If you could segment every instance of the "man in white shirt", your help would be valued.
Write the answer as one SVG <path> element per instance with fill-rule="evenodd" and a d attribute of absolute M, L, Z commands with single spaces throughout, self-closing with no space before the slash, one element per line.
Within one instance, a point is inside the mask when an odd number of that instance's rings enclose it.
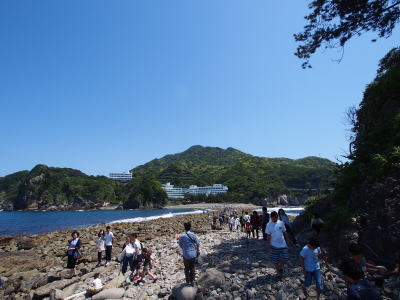
<path fill-rule="evenodd" d="M 249 212 L 245 212 L 245 216 L 244 214 L 243 218 L 245 222 L 245 223 L 250 222 L 250 218 L 251 218 L 249 214 L 247 213 Z"/>
<path fill-rule="evenodd" d="M 291 247 L 291 241 L 290 237 L 286 231 L 285 225 L 282 221 L 278 220 L 278 214 L 276 211 L 272 211 L 270 216 L 271 220 L 267 225 L 265 231 L 267 235 L 266 247 L 267 249 L 271 248 L 270 256 L 271 262 L 275 264 L 276 271 L 278 276 L 282 276 L 282 269 L 283 265 L 289 261 L 288 245 Z M 287 244 L 285 240 L 285 236 L 288 242 Z"/>
<path fill-rule="evenodd" d="M 105 240 L 105 244 L 106 262 L 105 266 L 108 266 L 112 256 L 112 248 L 114 240 L 114 236 L 109 225 L 106 228 Z"/>

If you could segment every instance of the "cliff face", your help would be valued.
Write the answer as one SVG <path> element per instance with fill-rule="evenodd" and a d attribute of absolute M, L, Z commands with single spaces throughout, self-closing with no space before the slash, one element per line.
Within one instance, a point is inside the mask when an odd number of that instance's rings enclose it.
<path fill-rule="evenodd" d="M 353 135 L 351 139 L 349 161 L 341 166 L 338 173 L 336 186 L 332 196 L 325 198 L 310 206 L 305 214 L 295 222 L 300 232 L 309 227 L 309 219 L 312 212 L 318 212 L 326 222 L 326 228 L 322 238 L 334 247 L 336 253 L 344 254 L 350 241 L 359 243 L 369 258 L 384 264 L 392 264 L 399 250 L 400 240 L 400 95 L 400 48 L 395 48 L 386 55 L 381 61 L 377 76 L 373 82 L 367 86 L 362 100 L 358 108 L 353 111 L 351 115 Z"/>

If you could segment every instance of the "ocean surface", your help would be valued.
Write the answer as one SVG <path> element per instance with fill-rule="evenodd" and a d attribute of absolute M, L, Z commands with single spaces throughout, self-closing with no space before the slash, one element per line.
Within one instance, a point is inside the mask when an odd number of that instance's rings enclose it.
<path fill-rule="evenodd" d="M 65 229 L 79 229 L 102 223 L 137 222 L 161 218 L 167 218 L 180 215 L 202 213 L 202 210 L 192 209 L 156 209 L 152 210 L 106 210 L 84 211 L 43 211 L 25 212 L 21 211 L 11 212 L 0 211 L 0 236 L 8 235 L 29 234 L 34 234 Z"/>
<path fill-rule="evenodd" d="M 204 210 L 196 209 L 156 209 L 154 210 L 109 210 L 83 211 L 45 211 L 25 212 L 21 211 L 11 212 L 0 211 L 0 236 L 24 234 L 34 234 L 66 229 L 80 229 L 97 224 L 106 223 L 137 222 L 145 221 L 160 218 L 168 218 L 181 215 L 203 213 Z M 289 215 L 295 216 L 302 212 L 302 207 L 284 207 L 285 211 Z M 268 209 L 269 213 L 274 210 L 276 211 L 280 208 L 278 207 Z"/>

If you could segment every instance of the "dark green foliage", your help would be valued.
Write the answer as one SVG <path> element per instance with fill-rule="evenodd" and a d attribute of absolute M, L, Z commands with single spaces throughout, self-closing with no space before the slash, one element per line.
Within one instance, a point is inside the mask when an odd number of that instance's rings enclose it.
<path fill-rule="evenodd" d="M 165 203 L 167 199 L 167 195 L 163 189 L 161 183 L 147 178 L 138 178 L 125 185 L 124 191 L 125 190 L 126 197 L 123 202 L 124 208 L 128 209 L 133 209 L 141 207 L 147 208 L 162 207 Z"/>
<path fill-rule="evenodd" d="M 230 187 L 227 195 L 219 195 L 215 201 L 255 201 L 269 195 L 274 195 L 285 192 L 289 193 L 291 189 L 325 189 L 330 187 L 335 164 L 329 160 L 316 157 L 311 157 L 295 160 L 284 158 L 266 158 L 253 156 L 232 148 L 223 149 L 215 147 L 194 146 L 183 152 L 173 155 L 168 155 L 160 159 L 156 159 L 146 164 L 133 169 L 132 172 L 135 177 L 142 177 L 153 178 L 163 183 L 169 182 L 174 185 L 187 187 L 192 184 L 202 186 L 220 183 Z M 201 201 L 193 198 L 189 201 Z M 207 201 L 212 201 L 210 196 Z"/>
<path fill-rule="evenodd" d="M 394 48 L 381 61 L 377 76 L 373 82 L 367 86 L 358 109 L 354 113 L 352 150 L 349 156 L 350 161 L 342 165 L 338 170 L 337 183 L 335 188 L 334 197 L 335 210 L 329 215 L 329 220 L 333 223 L 346 225 L 350 223 L 350 218 L 354 212 L 349 208 L 352 196 L 360 187 L 383 183 L 385 179 L 400 170 L 400 59 L 400 48 Z"/>
<path fill-rule="evenodd" d="M 318 48 L 322 47 L 327 48 L 344 47 L 347 41 L 353 37 L 369 31 L 378 32 L 378 38 L 389 37 L 399 21 L 400 15 L 400 1 L 396 0 L 343 0 L 339 1 L 335 0 L 314 0 L 309 4 L 310 14 L 304 18 L 309 22 L 304 28 L 304 31 L 295 35 L 295 40 L 301 43 L 298 47 L 295 55 L 304 60 L 303 68 L 310 67 L 309 60 L 312 54 L 314 54 Z"/>
<path fill-rule="evenodd" d="M 37 165 L 30 172 L 24 171 L 9 175 L 0 179 L 0 203 L 4 200 L 10 201 L 13 205 L 15 209 L 28 209 L 33 204 L 33 208 L 45 209 L 51 206 L 58 207 L 62 205 L 66 208 L 78 207 L 87 208 L 93 208 L 109 204 L 121 204 L 126 202 L 128 198 L 141 200 L 135 206 L 148 208 L 162 206 L 166 197 L 164 192 L 161 188 L 162 185 L 152 180 L 139 182 L 133 181 L 127 184 L 120 183 L 103 176 L 88 176 L 78 170 L 63 168 L 48 167 L 44 165 Z"/>
<path fill-rule="evenodd" d="M 18 192 L 18 188 L 19 186 L 23 181 L 29 172 L 30 171 L 20 171 L 1 178 L 0 179 L 0 204 L 4 201 L 11 201 L 17 196 Z"/>

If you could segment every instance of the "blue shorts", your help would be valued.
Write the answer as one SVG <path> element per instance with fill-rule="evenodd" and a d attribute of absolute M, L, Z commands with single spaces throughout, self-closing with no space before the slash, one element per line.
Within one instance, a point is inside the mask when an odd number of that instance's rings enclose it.
<path fill-rule="evenodd" d="M 322 283 L 320 269 L 311 272 L 307 271 L 306 270 L 305 281 L 305 286 L 307 287 L 311 285 L 314 279 L 316 283 L 316 288 L 320 291 L 324 290 L 323 289 L 323 285 Z"/>
<path fill-rule="evenodd" d="M 270 258 L 271 262 L 275 264 L 280 263 L 285 263 L 289 261 L 289 257 L 288 248 L 279 248 L 271 247 L 270 256 Z"/>

